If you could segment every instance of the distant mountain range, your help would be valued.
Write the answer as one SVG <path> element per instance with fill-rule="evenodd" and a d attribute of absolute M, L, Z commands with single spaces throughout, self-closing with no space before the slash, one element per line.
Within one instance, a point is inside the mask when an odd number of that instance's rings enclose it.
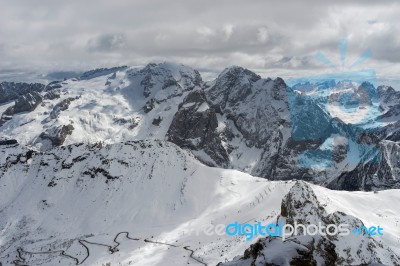
<path fill-rule="evenodd" d="M 236 66 L 227 68 L 213 81 L 204 82 L 199 72 L 189 67 L 173 63 L 149 64 L 144 68 L 118 67 L 88 71 L 77 77 L 47 84 L 0 83 L 0 265 L 217 265 L 316 265 L 400 265 L 399 233 L 399 190 L 400 93 L 389 86 L 375 86 L 367 82 L 359 84 L 348 80 L 330 80 L 318 84 L 304 83 L 289 87 L 282 78 L 263 78 L 249 70 Z M 284 220 L 288 223 L 303 222 L 339 223 L 344 221 L 357 226 L 381 224 L 386 230 L 381 239 L 365 235 L 349 239 L 342 237 L 291 237 L 284 241 L 276 237 L 258 238 L 248 242 L 244 238 L 204 233 L 204 227 L 229 224 L 235 221 L 255 223 L 259 221 L 274 223 Z"/>
<path fill-rule="evenodd" d="M 213 82 L 203 82 L 199 72 L 186 66 L 170 63 L 150 64 L 143 68 L 118 67 L 88 71 L 76 78 L 52 82 L 48 85 L 2 82 L 0 88 L 0 103 L 16 102 L 1 109 L 0 131 L 5 138 L 17 140 L 21 144 L 44 151 L 56 146 L 78 143 L 114 143 L 126 140 L 157 139 L 168 140 L 193 153 L 199 160 L 208 165 L 235 169 L 272 180 L 283 180 L 300 179 L 334 189 L 347 190 L 378 190 L 399 187 L 399 161 L 398 152 L 400 105 L 400 92 L 386 86 L 375 87 L 367 82 L 358 85 L 348 81 L 328 81 L 317 84 L 298 84 L 289 88 L 282 79 L 265 79 L 246 69 L 239 67 L 226 68 Z M 366 119 L 359 123 L 353 123 L 351 119 L 358 119 L 359 114 L 346 111 L 344 119 L 340 109 L 347 105 L 343 102 L 361 104 L 360 108 L 372 108 Z M 353 96 L 349 100 L 345 97 L 350 91 Z M 328 101 L 340 102 L 342 106 L 332 104 Z"/>

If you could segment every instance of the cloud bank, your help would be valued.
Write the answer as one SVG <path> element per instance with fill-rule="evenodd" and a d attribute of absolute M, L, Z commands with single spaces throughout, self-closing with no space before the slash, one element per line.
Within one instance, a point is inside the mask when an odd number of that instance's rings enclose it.
<path fill-rule="evenodd" d="M 295 77 L 332 71 L 329 67 L 316 60 L 316 53 L 321 52 L 336 63 L 340 63 L 339 40 L 348 39 L 348 54 L 345 67 L 351 65 L 364 50 L 370 49 L 374 56 L 358 67 L 375 69 L 381 79 L 397 81 L 400 70 L 400 18 L 400 2 L 393 0 L 374 1 L 370 0 L 340 1 L 296 1 L 260 0 L 246 1 L 232 0 L 204 1 L 184 0 L 148 0 L 144 1 L 116 0 L 110 1 L 100 0 L 70 1 L 38 0 L 1 0 L 0 7 L 2 14 L 0 18 L 0 80 L 28 77 L 32 73 L 45 74 L 50 72 L 79 71 L 100 67 L 119 65 L 144 65 L 149 62 L 172 61 L 183 63 L 199 69 L 205 73 L 216 73 L 231 65 L 243 66 L 267 76 Z"/>

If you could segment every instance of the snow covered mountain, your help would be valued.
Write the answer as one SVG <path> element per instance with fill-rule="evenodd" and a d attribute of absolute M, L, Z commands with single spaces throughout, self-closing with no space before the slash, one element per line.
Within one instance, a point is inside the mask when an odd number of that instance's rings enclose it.
<path fill-rule="evenodd" d="M 236 249 L 241 250 L 247 246 L 246 240 L 215 235 L 207 236 L 200 229 L 198 237 L 196 231 L 207 225 L 228 223 L 232 219 L 246 220 L 272 218 L 279 209 L 279 200 L 289 189 L 292 184 L 283 182 L 270 182 L 264 179 L 259 179 L 234 170 L 226 170 L 204 166 L 191 155 L 170 142 L 160 141 L 131 141 L 107 146 L 78 144 L 53 149 L 43 153 L 36 153 L 16 144 L 2 146 L 0 181 L 1 193 L 0 219 L 1 237 L 0 261 L 6 265 L 56 265 L 60 260 L 63 265 L 101 265 L 109 262 L 113 265 L 118 262 L 122 265 L 171 265 L 197 264 L 195 260 L 189 257 L 190 249 L 195 250 L 195 258 L 216 264 L 220 260 L 232 256 Z M 264 194 L 263 199 L 256 200 L 255 194 Z M 110 254 L 119 242 L 118 252 Z M 129 235 L 118 234 L 129 231 Z M 167 243 L 171 245 L 159 244 L 153 242 Z"/>
<path fill-rule="evenodd" d="M 354 193 L 332 191 L 315 186 L 289 181 L 270 181 L 250 176 L 239 171 L 208 167 L 200 163 L 189 153 L 169 142 L 153 140 L 149 141 L 132 141 L 104 146 L 100 143 L 93 145 L 75 144 L 42 152 L 35 152 L 17 144 L 1 145 L 0 180 L 1 197 L 0 242 L 0 261 L 6 265 L 108 265 L 175 265 L 198 264 L 214 265 L 221 261 L 232 259 L 257 240 L 247 241 L 242 236 L 231 237 L 223 233 L 210 235 L 203 230 L 208 226 L 224 225 L 237 221 L 244 222 L 253 221 L 273 222 L 282 217 L 289 219 L 347 219 L 359 223 L 378 223 L 386 229 L 383 239 L 359 238 L 360 248 L 354 239 L 320 240 L 337 246 L 333 254 L 336 261 L 360 263 L 381 262 L 387 265 L 398 265 L 399 243 L 398 204 L 387 204 L 397 200 L 398 190 L 381 191 L 377 194 L 365 192 Z M 285 241 L 273 240 L 276 245 L 283 245 L 295 253 L 299 245 L 291 245 L 292 239 Z M 324 247 L 319 246 L 315 253 L 327 252 Z M 318 256 L 310 252 L 307 256 L 316 260 Z M 341 249 L 349 249 L 349 256 Z M 300 239 L 302 243 L 311 239 Z"/>
<path fill-rule="evenodd" d="M 371 84 L 363 83 L 358 87 L 348 82 L 336 83 L 331 81 L 315 87 L 301 85 L 303 92 L 299 92 L 299 86 L 288 87 L 282 79 L 264 79 L 249 70 L 239 67 L 226 68 L 214 81 L 203 82 L 199 72 L 188 67 L 171 63 L 150 64 L 143 68 L 116 67 L 89 71 L 80 77 L 51 83 L 44 88 L 20 95 L 13 104 L 3 105 L 0 128 L 3 138 L 16 140 L 21 144 L 33 146 L 44 151 L 56 146 L 78 143 L 95 143 L 99 141 L 110 144 L 127 140 L 165 139 L 191 151 L 199 159 L 208 165 L 236 169 L 273 180 L 301 179 L 335 189 L 356 190 L 373 190 L 399 187 L 396 161 L 397 157 L 393 151 L 399 130 L 396 120 L 397 92 L 391 88 L 382 86 L 376 90 Z M 344 121 L 347 117 L 337 117 L 338 109 L 322 101 L 324 93 L 329 93 L 329 101 L 341 99 L 350 89 L 357 98 L 346 102 L 357 101 L 366 106 L 369 98 L 365 91 L 371 91 L 379 95 L 378 100 L 380 112 L 373 114 L 365 124 L 376 125 L 372 130 L 359 124 Z"/>
<path fill-rule="evenodd" d="M 0 265 L 217 265 L 319 265 L 362 265 L 374 263 L 400 265 L 398 205 L 400 128 L 396 111 L 400 103 L 398 92 L 389 87 L 381 86 L 376 89 L 369 83 L 360 84 L 328 82 L 317 86 L 287 86 L 284 80 L 264 78 L 242 67 L 228 67 L 213 81 L 204 82 L 199 72 L 189 67 L 172 63 L 148 64 L 144 68 L 118 67 L 88 71 L 78 77 L 47 84 L 0 83 Z M 283 241 L 274 237 L 246 240 L 244 236 L 229 237 L 224 231 L 224 226 L 235 221 L 276 223 L 283 220 L 292 225 L 295 221 L 330 223 L 348 222 L 354 225 L 381 225 L 385 230 L 384 236 L 316 237 L 294 236 Z M 350 119 L 334 103 L 340 101 L 349 110 L 358 104 L 363 108 L 376 107 L 365 122 L 357 123 Z M 351 192 L 334 190 L 363 190 L 376 192 Z M 376 92 L 373 100 L 368 96 Z M 349 92 L 356 96 L 347 97 Z"/>
<path fill-rule="evenodd" d="M 100 141 L 110 144 L 127 140 L 156 139 L 165 139 L 191 151 L 199 159 L 208 165 L 236 169 L 273 180 L 301 179 L 332 188 L 350 190 L 369 190 L 399 187 L 397 166 L 392 163 L 398 159 L 388 148 L 394 147 L 399 126 L 395 121 L 397 92 L 381 85 L 376 91 L 380 101 L 379 107 L 382 111 L 371 117 L 369 124 L 376 124 L 375 130 L 344 121 L 336 116 L 337 109 L 327 108 L 321 102 L 322 94 L 315 98 L 315 91 L 329 91 L 330 86 L 337 86 L 330 93 L 329 99 L 337 98 L 352 89 L 358 101 L 365 105 L 368 98 L 362 88 L 375 89 L 365 82 L 358 87 L 351 83 L 329 83 L 301 94 L 298 87 L 289 88 L 282 79 L 264 79 L 249 70 L 238 67 L 227 68 L 213 81 L 203 82 L 199 72 L 188 67 L 171 63 L 150 64 L 143 68 L 117 67 L 86 72 L 81 77 L 50 83 L 41 91 L 33 91 L 19 96 L 14 104 L 2 105 L 1 110 L 0 130 L 4 139 L 15 139 L 21 144 L 33 146 L 44 151 L 56 146 L 78 143 L 94 143 Z M 383 124 L 382 116 L 387 117 Z"/>
<path fill-rule="evenodd" d="M 34 111 L 21 113 L 14 113 L 11 120 L 4 124 L 1 130 L 3 136 L 8 138 L 17 139 L 19 143 L 26 145 L 34 145 L 42 151 L 61 144 L 66 145 L 79 142 L 92 143 L 100 141 L 107 143 L 113 143 L 128 139 L 163 139 L 167 131 L 178 105 L 189 90 L 194 89 L 201 81 L 199 74 L 187 67 L 170 64 L 157 65 L 151 64 L 143 69 L 129 69 L 113 68 L 114 73 L 103 69 L 96 71 L 92 71 L 88 74 L 84 74 L 82 79 L 71 79 L 61 82 L 48 85 L 40 97 L 37 97 Z M 157 125 L 153 125 L 154 119 L 164 119 Z M 69 127 L 69 130 L 62 130 L 63 127 Z"/>
<path fill-rule="evenodd" d="M 285 181 L 271 181 L 261 178 L 256 178 L 238 171 L 205 166 L 197 161 L 192 155 L 173 144 L 165 141 L 150 140 L 146 141 L 130 141 L 108 145 L 96 144 L 75 144 L 55 148 L 45 152 L 36 152 L 17 144 L 1 145 L 0 169 L 0 218 L 0 262 L 5 265 L 108 265 L 214 265 L 234 258 L 241 263 L 232 265 L 249 265 L 254 260 L 260 261 L 262 252 L 275 254 L 266 258 L 277 265 L 286 265 L 275 260 L 280 257 L 289 261 L 299 254 L 319 265 L 325 265 L 318 260 L 327 252 L 331 252 L 332 260 L 339 263 L 326 265 L 343 265 L 379 262 L 389 265 L 398 265 L 399 243 L 398 190 L 381 191 L 377 194 L 370 192 L 345 192 L 333 191 L 301 182 Z M 243 236 L 232 237 L 217 231 L 218 225 L 226 225 L 235 221 L 272 223 L 284 218 L 310 221 L 350 221 L 357 224 L 381 225 L 386 231 L 382 238 L 362 237 L 358 238 L 318 239 L 314 248 L 304 251 L 300 246 L 314 240 L 307 238 L 290 238 L 283 242 L 279 239 L 247 241 Z M 256 254 L 243 261 L 236 256 L 243 252 L 250 244 L 254 244 L 246 254 Z M 250 251 L 260 243 L 265 246 L 266 250 Z M 291 256 L 273 252 L 277 249 L 290 251 Z"/>

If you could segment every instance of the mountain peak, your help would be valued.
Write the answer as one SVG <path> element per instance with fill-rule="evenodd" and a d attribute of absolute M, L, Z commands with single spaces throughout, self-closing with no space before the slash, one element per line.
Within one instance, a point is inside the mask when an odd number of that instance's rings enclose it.
<path fill-rule="evenodd" d="M 83 80 L 87 80 L 111 74 L 115 72 L 124 70 L 128 68 L 128 66 L 116 66 L 118 67 L 104 68 L 100 68 L 91 70 L 83 73 L 79 78 L 79 79 Z"/>
<path fill-rule="evenodd" d="M 261 77 L 255 73 L 250 70 L 247 69 L 239 66 L 230 66 L 232 67 L 225 68 L 220 74 L 217 79 L 224 78 L 229 77 L 227 78 L 232 78 L 234 77 L 238 79 L 246 78 L 254 82 L 260 79 L 261 79 Z"/>

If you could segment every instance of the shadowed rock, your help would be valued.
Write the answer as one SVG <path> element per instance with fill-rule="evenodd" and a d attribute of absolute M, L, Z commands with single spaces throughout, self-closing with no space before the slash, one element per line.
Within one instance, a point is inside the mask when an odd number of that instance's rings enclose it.
<path fill-rule="evenodd" d="M 215 110 L 207 104 L 205 93 L 201 89 L 190 93 L 179 106 L 178 112 L 175 115 L 167 133 L 168 140 L 183 148 L 191 149 L 198 158 L 205 163 L 211 165 L 228 166 L 229 162 L 229 158 L 227 153 L 223 146 L 217 130 L 218 122 Z M 214 162 L 195 152 L 203 150 Z"/>
<path fill-rule="evenodd" d="M 14 110 L 14 114 L 25 112 L 30 112 L 36 109 L 37 106 L 43 101 L 43 97 L 37 92 L 33 91 L 33 92 L 27 94 L 19 97 L 18 98 L 15 103 Z"/>

